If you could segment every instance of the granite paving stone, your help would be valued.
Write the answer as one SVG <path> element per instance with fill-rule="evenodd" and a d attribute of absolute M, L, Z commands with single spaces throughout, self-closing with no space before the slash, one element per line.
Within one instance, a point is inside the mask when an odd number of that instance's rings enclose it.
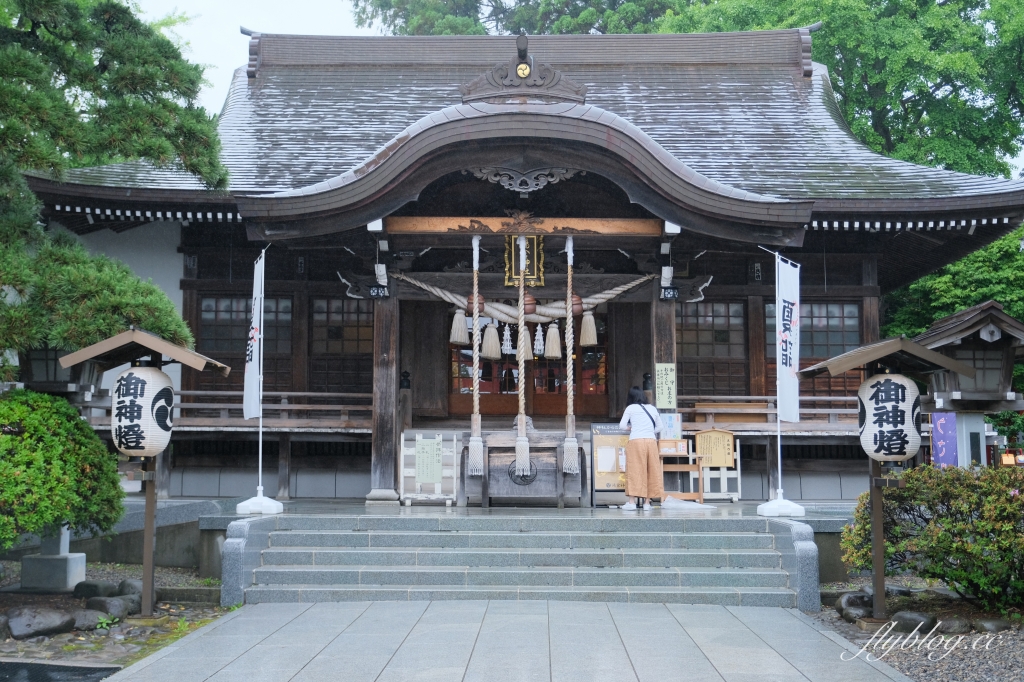
<path fill-rule="evenodd" d="M 623 601 L 544 601 L 544 595 L 562 589 L 561 600 L 590 588 L 519 588 L 513 599 L 472 600 L 488 588 L 460 587 L 467 600 L 358 602 L 301 604 L 251 604 L 109 678 L 109 682 L 395 682 L 410 680 L 463 680 L 470 682 L 595 681 L 636 682 L 891 682 L 906 679 L 883 663 L 840 659 L 849 649 L 793 608 L 658 603 L 659 587 L 615 588 Z M 635 603 L 646 595 L 653 603 Z"/>

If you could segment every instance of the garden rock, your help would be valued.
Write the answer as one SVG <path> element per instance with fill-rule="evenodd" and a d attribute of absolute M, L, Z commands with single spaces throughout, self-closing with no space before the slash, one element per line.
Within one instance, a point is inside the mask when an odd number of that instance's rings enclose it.
<path fill-rule="evenodd" d="M 897 632 L 911 633 L 916 629 L 919 634 L 923 635 L 929 632 L 936 626 L 937 620 L 934 615 L 921 612 L 905 611 L 899 611 L 890 618 L 895 624 L 893 629 Z"/>
<path fill-rule="evenodd" d="M 855 592 L 847 592 L 840 595 L 835 604 L 836 611 L 842 615 L 848 607 L 868 607 L 872 606 L 872 601 L 869 595 L 860 591 Z"/>
<path fill-rule="evenodd" d="M 141 613 L 141 595 L 137 594 L 126 594 L 115 598 L 124 602 L 128 614 L 131 615 Z"/>
<path fill-rule="evenodd" d="M 118 586 L 110 582 L 99 580 L 87 580 L 77 583 L 74 589 L 74 597 L 78 598 L 87 599 L 94 597 L 110 597 L 118 594 Z"/>
<path fill-rule="evenodd" d="M 126 579 L 121 581 L 117 588 L 116 596 L 133 595 L 141 595 L 143 590 L 142 580 L 139 580 Z"/>
<path fill-rule="evenodd" d="M 17 640 L 40 636 L 57 634 L 71 631 L 75 624 L 75 618 L 71 614 L 51 608 L 43 608 L 26 606 L 13 608 L 7 612 L 8 624 L 12 636 Z"/>
<path fill-rule="evenodd" d="M 6 615 L 0 615 L 0 641 L 8 639 L 11 635 L 10 630 L 8 624 L 8 619 Z"/>
<path fill-rule="evenodd" d="M 861 606 L 848 606 L 843 610 L 842 615 L 844 620 L 850 623 L 855 623 L 858 619 L 871 617 L 873 613 L 873 609 L 871 607 Z"/>
<path fill-rule="evenodd" d="M 128 606 L 122 598 L 118 597 L 94 597 L 86 601 L 86 609 L 100 611 L 108 615 L 113 619 L 123 620 L 128 614 Z"/>
<path fill-rule="evenodd" d="M 957 617 L 951 617 L 950 619 L 939 621 L 938 632 L 944 634 L 957 635 L 962 634 L 966 634 L 970 632 L 972 627 L 970 621 Z"/>
<path fill-rule="evenodd" d="M 1007 620 L 998 618 L 982 618 L 974 620 L 974 627 L 978 632 L 985 633 L 996 633 L 1011 629 L 1013 626 L 1011 622 Z"/>
<path fill-rule="evenodd" d="M 107 617 L 107 614 L 102 611 L 89 609 L 80 609 L 72 612 L 72 614 L 75 618 L 75 629 L 81 631 L 90 630 L 94 630 L 98 627 L 99 620 Z"/>
<path fill-rule="evenodd" d="M 886 584 L 885 589 L 886 594 L 890 596 L 905 597 L 912 596 L 916 591 L 902 585 Z M 874 595 L 874 589 L 872 585 L 867 585 L 862 588 L 862 591 L 870 596 Z"/>

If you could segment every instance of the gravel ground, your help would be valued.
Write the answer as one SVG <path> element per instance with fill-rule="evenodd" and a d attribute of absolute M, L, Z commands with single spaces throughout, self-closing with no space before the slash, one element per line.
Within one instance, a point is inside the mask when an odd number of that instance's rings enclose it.
<path fill-rule="evenodd" d="M 109 632 L 98 631 L 65 633 L 51 637 L 41 637 L 20 641 L 10 639 L 0 642 L 0 658 L 18 658 L 69 662 L 108 663 L 126 666 L 154 652 L 227 612 L 229 610 L 210 605 L 157 603 L 155 616 L 166 616 L 164 622 L 154 626 L 135 622 L 130 618 L 124 623 L 112 627 Z M 81 600 L 65 597 L 75 602 L 76 607 L 81 607 Z"/>
<path fill-rule="evenodd" d="M 832 607 L 824 607 L 815 617 L 860 648 L 867 646 L 874 655 L 917 682 L 1018 682 L 1024 678 L 1024 630 L 1016 629 L 989 636 L 974 632 L 961 636 L 948 636 L 931 650 L 909 646 L 903 649 L 898 647 L 905 642 L 894 638 L 907 635 L 893 633 L 884 637 L 883 644 L 878 637 L 872 642 L 872 635 L 843 620 Z M 935 597 L 921 598 L 904 598 L 888 598 L 887 607 L 889 614 L 902 610 L 924 611 L 935 614 L 939 620 L 953 616 L 973 618 L 985 615 L 966 602 Z M 886 642 L 892 650 L 886 653 Z"/>
<path fill-rule="evenodd" d="M 220 580 L 199 577 L 197 568 L 158 567 L 155 570 L 156 586 L 161 587 L 216 587 L 220 585 Z M 142 565 L 132 564 L 88 563 L 86 569 L 86 578 L 92 580 L 104 580 L 117 583 L 124 579 L 142 579 Z M 1 561 L 4 575 L 0 582 L 0 588 L 15 584 L 20 581 L 20 561 Z"/>

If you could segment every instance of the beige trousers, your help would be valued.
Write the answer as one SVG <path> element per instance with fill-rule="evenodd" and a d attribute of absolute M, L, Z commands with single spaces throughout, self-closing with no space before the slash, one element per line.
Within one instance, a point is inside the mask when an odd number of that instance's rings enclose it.
<path fill-rule="evenodd" d="M 656 498 L 663 499 L 664 495 L 662 466 L 656 439 L 629 439 L 626 449 L 626 497 Z"/>

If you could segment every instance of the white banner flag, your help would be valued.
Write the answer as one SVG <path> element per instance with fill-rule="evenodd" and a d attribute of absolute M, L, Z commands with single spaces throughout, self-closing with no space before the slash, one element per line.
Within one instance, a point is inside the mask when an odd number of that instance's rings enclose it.
<path fill-rule="evenodd" d="M 778 419 L 790 422 L 799 422 L 799 378 L 797 373 L 799 369 L 800 341 L 800 265 L 784 258 L 776 253 L 776 341 Z"/>
<path fill-rule="evenodd" d="M 246 360 L 244 376 L 243 415 L 245 420 L 261 416 L 262 406 L 262 359 L 264 288 L 264 250 L 255 261 L 252 303 L 252 315 L 246 350 Z"/>

